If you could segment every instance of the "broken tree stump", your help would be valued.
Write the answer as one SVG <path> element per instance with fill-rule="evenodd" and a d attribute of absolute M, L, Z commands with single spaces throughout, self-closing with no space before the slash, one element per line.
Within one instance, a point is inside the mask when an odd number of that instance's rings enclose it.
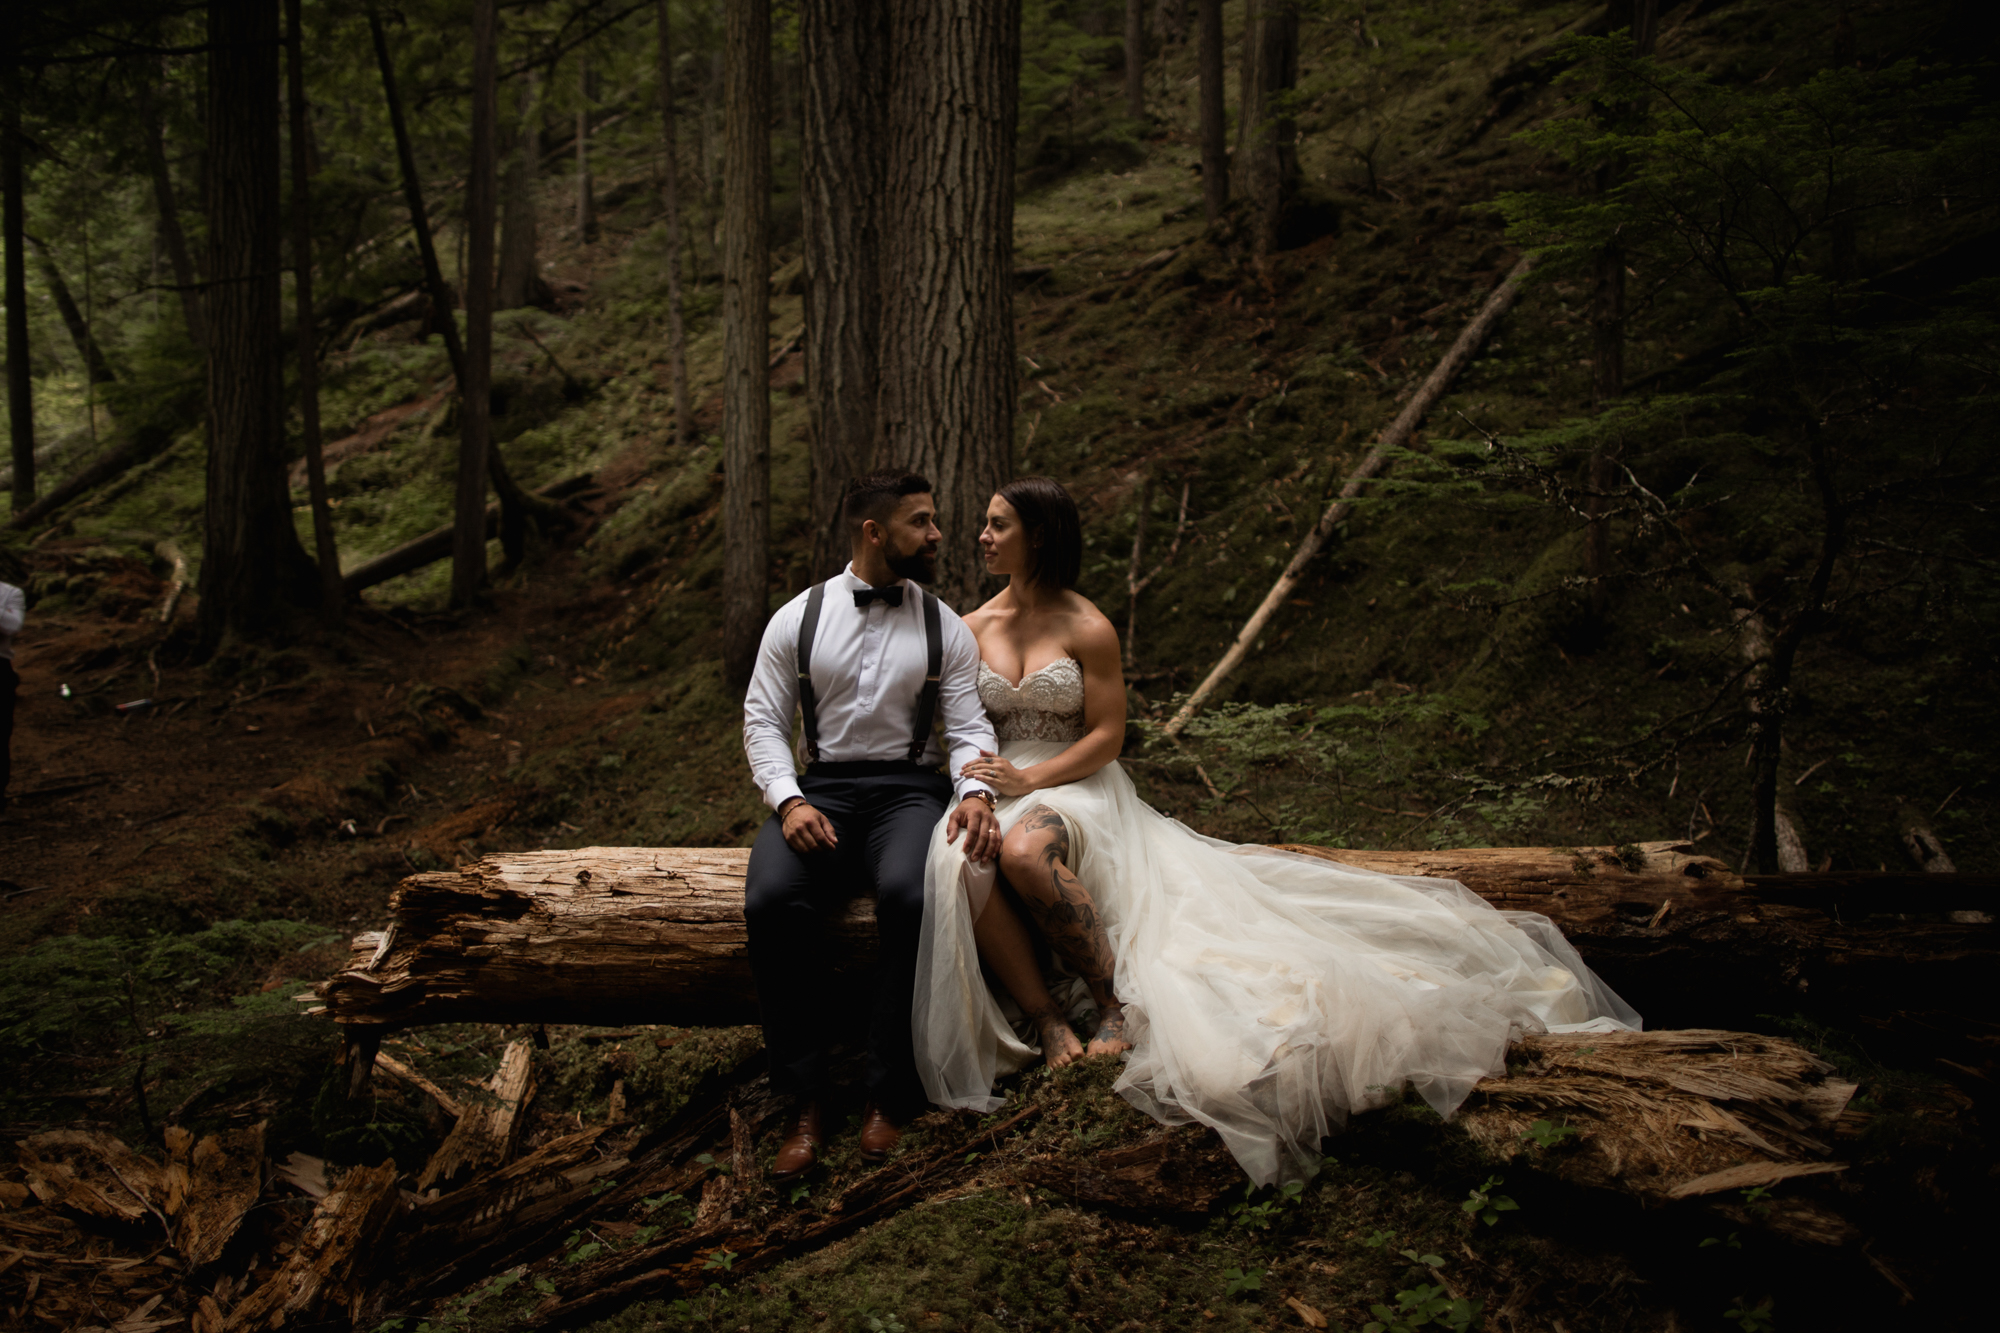
<path fill-rule="evenodd" d="M 1498 848 L 1403 852 L 1286 848 L 1384 873 L 1454 878 L 1497 907 L 1545 914 L 1640 1012 L 1673 1012 L 1680 1023 L 1715 1027 L 1773 997 L 1893 996 L 1901 1007 L 1991 1009 L 1990 969 L 2000 958 L 2000 939 L 1986 922 L 1948 920 L 1954 909 L 1991 907 L 2000 891 L 1994 876 L 1740 876 L 1681 842 L 1654 842 L 1615 848 Z M 440 1022 L 729 1025 L 758 1021 L 741 908 L 748 849 L 591 848 L 489 856 L 455 871 L 410 875 L 394 893 L 388 930 L 357 936 L 349 967 L 316 987 L 311 997 L 362 1042 L 399 1027 Z M 834 951 L 851 973 L 865 973 L 873 959 L 873 902 L 861 895 L 833 927 Z"/>
<path fill-rule="evenodd" d="M 274 1330 L 323 1308 L 337 1310 L 352 1320 L 376 1276 L 369 1267 L 373 1252 L 404 1211 L 393 1160 L 376 1167 L 357 1167 L 319 1202 L 287 1263 L 229 1312 L 224 1333 L 249 1333 L 253 1330 Z"/>
<path fill-rule="evenodd" d="M 506 1164 L 512 1157 L 523 1127 L 523 1111 L 535 1092 L 531 1042 L 514 1040 L 506 1046 L 498 1069 L 481 1090 L 487 1095 L 465 1107 L 446 1139 L 426 1165 L 416 1184 L 419 1192 Z"/>

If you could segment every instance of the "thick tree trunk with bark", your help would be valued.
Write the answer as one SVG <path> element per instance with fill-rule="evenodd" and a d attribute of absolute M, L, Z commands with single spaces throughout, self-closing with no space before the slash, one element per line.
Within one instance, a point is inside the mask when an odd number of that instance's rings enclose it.
<path fill-rule="evenodd" d="M 180 219 L 177 198 L 165 150 L 163 117 L 159 112 L 153 91 L 149 85 L 142 94 L 141 112 L 146 122 L 141 135 L 155 204 L 158 237 L 172 269 L 187 331 L 197 348 L 205 345 L 206 331 L 199 275 L 191 254 Z"/>
<path fill-rule="evenodd" d="M 497 69 L 495 0 L 473 0 L 472 45 L 471 161 L 466 193 L 467 261 L 464 271 L 466 322 L 465 374 L 461 382 L 460 443 L 455 496 L 455 530 L 451 597 L 455 605 L 467 606 L 485 585 L 487 578 L 485 516 L 491 431 L 490 405 L 496 169 Z"/>
<path fill-rule="evenodd" d="M 878 464 L 908 467 L 933 480 L 944 538 L 938 558 L 938 591 L 946 601 L 964 607 L 980 601 L 981 574 L 973 553 L 987 502 L 1012 471 L 1012 414 L 1017 382 L 1013 314 L 1013 189 L 1020 53 L 1018 0 L 889 0 L 888 174 L 884 194 L 882 358 Z"/>
<path fill-rule="evenodd" d="M 29 238 L 36 249 L 39 268 L 67 332 L 85 368 L 88 382 L 93 386 L 118 382 L 115 373 L 47 247 L 37 239 Z"/>
<path fill-rule="evenodd" d="M 1257 0 L 1255 21 L 1245 30 L 1245 67 L 1249 73 L 1242 96 L 1240 140 L 1244 193 L 1250 203 L 1253 243 L 1261 254 L 1277 249 L 1283 211 L 1297 183 L 1296 126 L 1283 101 L 1297 82 L 1299 16 L 1297 0 Z"/>
<path fill-rule="evenodd" d="M 209 271 L 207 384 L 209 428 L 198 636 L 203 652 L 213 651 L 227 633 L 269 634 L 281 605 L 309 602 L 314 576 L 293 526 L 286 472 L 280 305 L 279 35 L 276 6 L 261 0 L 214 0 L 208 10 L 208 154 Z"/>
<path fill-rule="evenodd" d="M 674 64 L 671 26 L 666 0 L 656 0 L 657 55 L 663 149 L 662 195 L 667 245 L 668 323 L 668 362 L 670 386 L 675 409 L 676 442 L 684 446 L 693 443 L 694 431 L 687 376 L 682 286 L 683 255 L 680 201 L 679 141 L 675 109 Z"/>
<path fill-rule="evenodd" d="M 538 231 L 533 191 L 541 166 L 541 108 L 538 77 L 532 72 L 523 80 L 519 125 L 502 188 L 501 226 L 495 301 L 496 309 L 513 309 L 547 304 L 550 289 L 540 275 Z"/>
<path fill-rule="evenodd" d="M 1229 200 L 1229 170 L 1224 93 L 1224 43 L 1221 0 L 1198 0 L 1199 47 L 1198 56 L 1199 102 L 1198 114 L 1206 219 L 1211 225 L 1220 218 Z"/>
<path fill-rule="evenodd" d="M 20 122 L 21 84 L 17 63 L 7 57 L 4 126 L 0 126 L 0 190 L 4 190 L 4 277 L 6 312 L 6 360 L 9 406 L 10 455 L 13 467 L 12 511 L 17 515 L 34 504 L 37 496 L 32 391 L 25 274 L 23 141 Z"/>
<path fill-rule="evenodd" d="M 879 73 L 886 43 L 884 0 L 805 0 L 800 13 L 804 102 L 803 186 L 805 301 L 805 374 L 811 425 L 812 580 L 835 575 L 848 560 L 850 543 L 839 513 L 847 482 L 871 469 L 875 452 L 881 323 L 881 194 L 884 160 L 883 92 Z"/>
<path fill-rule="evenodd" d="M 332 527 L 322 444 L 319 405 L 317 327 L 314 308 L 308 113 L 304 88 L 302 0 L 286 0 L 292 201 L 292 237 L 294 268 L 297 379 L 308 486 L 320 579 L 321 613 L 329 626 L 340 623 L 344 598 L 338 552 Z"/>
<path fill-rule="evenodd" d="M 439 1022 L 732 1024 L 758 1021 L 741 909 L 748 850 L 591 848 L 491 856 L 454 872 L 412 875 L 394 892 L 389 931 L 358 936 L 349 968 L 315 988 L 328 1013 L 357 1032 Z M 1660 841 L 1627 848 L 1495 848 L 1419 853 L 1287 848 L 1381 873 L 1455 879 L 1497 907 L 1545 914 L 1616 985 L 1633 976 L 1645 987 L 1713 985 L 1732 996 L 1856 994 L 1870 1001 L 1890 992 L 1913 1005 L 1984 988 L 1983 975 L 2000 957 L 2000 942 L 1988 924 L 1869 922 L 1870 913 L 1931 911 L 1991 902 L 1997 887 L 1991 876 L 1791 876 L 1747 881 L 1682 844 Z M 830 949 L 852 976 L 866 976 L 873 957 L 873 903 L 863 895 L 833 925 Z M 1890 980 L 1914 989 L 1886 992 L 1875 989 Z"/>
<path fill-rule="evenodd" d="M 748 683 L 766 618 L 769 569 L 769 269 L 768 224 L 770 181 L 770 0 L 728 0 L 726 42 L 723 308 L 724 336 L 723 436 L 725 470 L 723 608 L 723 657 L 725 676 L 733 690 Z"/>

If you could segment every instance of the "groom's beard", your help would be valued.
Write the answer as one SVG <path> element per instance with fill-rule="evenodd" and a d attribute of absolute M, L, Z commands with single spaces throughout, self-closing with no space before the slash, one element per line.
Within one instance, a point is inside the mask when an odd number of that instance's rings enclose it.
<path fill-rule="evenodd" d="M 936 572 L 936 547 L 919 547 L 911 551 L 886 555 L 886 562 L 891 572 L 901 578 L 909 579 L 922 584 L 928 584 L 935 580 Z"/>

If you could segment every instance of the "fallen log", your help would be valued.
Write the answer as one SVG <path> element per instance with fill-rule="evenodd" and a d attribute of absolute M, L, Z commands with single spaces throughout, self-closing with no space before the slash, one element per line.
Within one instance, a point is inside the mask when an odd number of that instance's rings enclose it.
<path fill-rule="evenodd" d="M 409 573 L 448 557 L 452 550 L 453 526 L 447 525 L 433 530 L 342 574 L 342 585 L 346 596 L 351 597 L 392 578 Z M 548 501 L 561 500 L 588 488 L 593 480 L 592 474 L 582 474 L 539 488 L 532 495 Z M 499 534 L 502 510 L 499 503 L 487 505 L 485 514 L 486 534 L 489 539 Z"/>
<path fill-rule="evenodd" d="M 1723 1026 L 1730 1011 L 1777 996 L 1892 998 L 1900 1008 L 1964 1003 L 1983 1013 L 1994 1002 L 1985 978 L 2000 955 L 2000 938 L 1986 922 L 1908 919 L 1914 914 L 1993 906 L 1995 877 L 1922 875 L 1741 877 L 1682 843 L 1658 842 L 1614 848 L 1506 848 L 1387 852 L 1296 847 L 1287 849 L 1387 873 L 1455 878 L 1495 906 L 1545 914 L 1639 1010 L 1692 1026 Z M 390 927 L 356 937 L 349 967 L 315 987 L 308 997 L 370 1049 L 390 1029 L 439 1022 L 728 1025 L 758 1021 L 741 908 L 747 849 L 592 848 L 489 856 L 456 871 L 410 875 L 392 895 Z M 867 972 L 873 953 L 873 904 L 863 895 L 833 925 L 837 953 L 850 975 Z"/>

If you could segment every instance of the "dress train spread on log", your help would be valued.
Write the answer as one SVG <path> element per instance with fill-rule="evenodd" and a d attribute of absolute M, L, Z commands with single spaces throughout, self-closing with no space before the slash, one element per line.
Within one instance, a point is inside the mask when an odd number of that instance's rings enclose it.
<path fill-rule="evenodd" d="M 1319 1142 L 1351 1113 L 1384 1105 L 1408 1085 L 1441 1114 L 1451 1115 L 1480 1079 L 1503 1073 L 1508 1043 L 1517 1032 L 1638 1030 L 1641 1018 L 1594 975 L 1547 917 L 1497 910 L 1454 881 L 1383 875 L 1270 848 L 1230 844 L 1200 834 L 1146 805 L 1116 761 L 1082 780 L 1000 802 L 1003 831 L 1038 805 L 1055 810 L 1069 827 L 1071 869 L 1096 902 L 1116 957 L 1116 985 L 1134 1045 L 1115 1090 L 1164 1124 L 1199 1122 L 1213 1127 L 1254 1182 L 1301 1178 L 1317 1170 Z M 932 838 L 913 1020 L 918 1067 L 933 1103 L 985 1112 L 999 1108 L 993 1081 L 1030 1063 L 1038 1053 L 1031 1028 L 982 975 L 972 924 L 995 885 L 995 869 L 969 863 L 940 823 Z M 1014 685 L 982 668 L 981 691 L 1010 762 L 1023 769 L 1059 755 L 1082 731 L 1082 671 L 1066 658 Z M 1050 989 L 1070 1013 L 1091 1005 L 1081 979 L 1065 978 Z"/>

